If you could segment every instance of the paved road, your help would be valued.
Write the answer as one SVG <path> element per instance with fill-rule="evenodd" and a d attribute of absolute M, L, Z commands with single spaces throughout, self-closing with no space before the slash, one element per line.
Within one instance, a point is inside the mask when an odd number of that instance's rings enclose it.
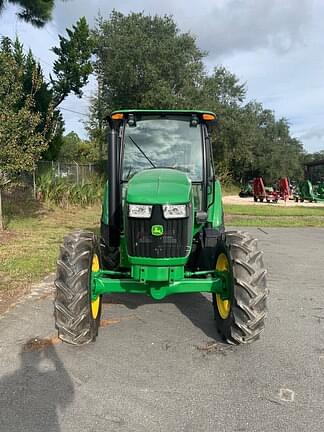
<path fill-rule="evenodd" d="M 10 432 L 139 431 L 233 432 L 238 431 L 323 432 L 324 425 L 324 230 L 318 229 L 253 229 L 260 241 L 269 270 L 269 287 L 271 291 L 267 327 L 262 339 L 253 345 L 233 348 L 217 343 L 209 299 L 201 295 L 179 296 L 157 304 L 144 297 L 114 296 L 107 300 L 104 309 L 104 324 L 96 343 L 80 348 L 59 344 L 37 352 L 25 352 L 23 348 L 29 339 L 54 336 L 51 298 L 40 298 L 36 295 L 0 319 L 0 431 Z"/>

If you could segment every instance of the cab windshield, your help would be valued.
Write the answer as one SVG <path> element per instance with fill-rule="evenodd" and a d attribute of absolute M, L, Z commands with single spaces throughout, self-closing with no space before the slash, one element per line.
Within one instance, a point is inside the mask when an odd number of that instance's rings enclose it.
<path fill-rule="evenodd" d="M 173 168 L 185 172 L 193 182 L 202 182 L 202 147 L 201 130 L 200 126 L 191 126 L 191 117 L 182 117 L 170 118 L 150 117 L 146 118 L 142 117 L 141 119 L 136 121 L 136 126 L 131 126 L 127 123 L 125 127 L 123 164 L 122 179 L 126 181 L 136 173 L 142 170 L 150 168 Z"/>

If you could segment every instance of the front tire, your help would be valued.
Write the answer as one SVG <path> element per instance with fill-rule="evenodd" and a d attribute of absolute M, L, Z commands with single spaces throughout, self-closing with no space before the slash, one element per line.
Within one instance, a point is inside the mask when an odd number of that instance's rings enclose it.
<path fill-rule="evenodd" d="M 98 263 L 98 256 L 99 256 L 96 239 L 92 232 L 84 231 L 79 230 L 67 235 L 61 248 L 60 255 L 57 264 L 57 276 L 55 281 L 56 293 L 54 304 L 54 309 L 55 325 L 58 331 L 58 335 L 61 340 L 74 345 L 81 345 L 94 341 L 97 335 L 100 322 L 101 308 L 101 297 L 92 303 L 90 286 L 91 268 L 95 256 Z"/>
<path fill-rule="evenodd" d="M 257 246 L 257 240 L 251 237 L 249 234 L 238 231 L 230 231 L 226 233 L 225 240 L 219 246 L 216 255 L 216 263 L 219 263 L 219 257 L 227 256 L 228 264 L 223 266 L 223 269 L 227 268 L 230 273 L 231 284 L 229 302 L 230 306 L 225 314 L 222 306 L 222 302 L 216 294 L 213 294 L 213 301 L 214 311 L 217 329 L 224 340 L 231 344 L 244 344 L 253 342 L 259 338 L 264 329 L 264 324 L 267 313 L 266 303 L 268 292 L 266 285 L 266 271 L 263 264 L 262 253 Z"/>

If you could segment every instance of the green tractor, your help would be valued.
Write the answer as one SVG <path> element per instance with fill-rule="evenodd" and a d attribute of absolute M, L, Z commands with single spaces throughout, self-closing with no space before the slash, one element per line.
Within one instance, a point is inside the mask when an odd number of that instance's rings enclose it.
<path fill-rule="evenodd" d="M 94 340 L 98 333 L 103 295 L 115 293 L 134 294 L 146 294 L 158 301 L 171 294 L 188 293 L 211 293 L 211 304 L 217 329 L 223 339 L 232 344 L 243 344 L 257 340 L 265 327 L 267 290 L 266 285 L 266 271 L 263 264 L 262 253 L 258 248 L 256 239 L 241 231 L 225 231 L 222 205 L 221 186 L 214 173 L 210 133 L 217 120 L 215 114 L 203 111 L 175 110 L 121 110 L 112 113 L 108 120 L 110 126 L 108 152 L 108 180 L 104 191 L 100 235 L 99 240 L 93 232 L 78 230 L 65 237 L 58 260 L 55 305 L 55 322 L 59 337 L 66 342 L 77 345 L 82 345 Z"/>

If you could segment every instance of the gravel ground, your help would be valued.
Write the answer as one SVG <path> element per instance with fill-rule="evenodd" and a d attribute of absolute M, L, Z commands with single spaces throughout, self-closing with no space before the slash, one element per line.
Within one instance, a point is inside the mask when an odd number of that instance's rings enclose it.
<path fill-rule="evenodd" d="M 269 316 L 266 329 L 261 340 L 249 346 L 235 347 L 224 345 L 218 340 L 214 326 L 209 298 L 199 294 L 173 296 L 162 302 L 154 302 L 143 296 L 111 296 L 104 301 L 103 326 L 95 343 L 79 348 L 61 344 L 55 336 L 52 314 L 52 291 L 48 282 L 40 289 L 35 289 L 29 297 L 0 319 L 0 431 L 10 432 L 139 431 L 233 432 L 238 431 L 279 432 L 323 432 L 324 382 L 324 229 L 249 229 L 259 238 L 269 272 L 268 283 L 271 293 L 269 301 Z"/>
<path fill-rule="evenodd" d="M 223 203 L 226 204 L 230 204 L 253 205 L 260 205 L 262 206 L 267 205 L 267 206 L 271 205 L 283 207 L 287 206 L 288 207 L 302 206 L 305 207 L 324 207 L 324 202 L 318 203 L 303 202 L 303 203 L 299 202 L 297 203 L 293 200 L 288 200 L 285 202 L 284 200 L 280 200 L 275 204 L 264 202 L 263 203 L 259 202 L 255 203 L 253 197 L 250 197 L 242 198 L 237 195 L 226 195 L 228 196 L 223 196 Z"/>

